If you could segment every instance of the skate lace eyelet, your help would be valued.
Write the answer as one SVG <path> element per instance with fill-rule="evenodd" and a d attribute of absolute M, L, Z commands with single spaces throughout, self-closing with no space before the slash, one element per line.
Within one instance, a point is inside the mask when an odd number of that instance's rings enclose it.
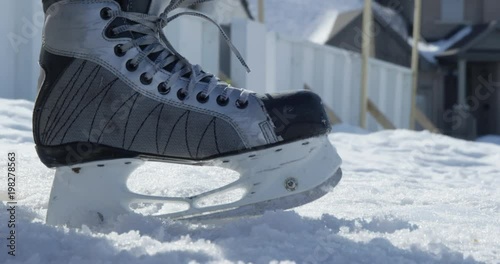
<path fill-rule="evenodd" d="M 225 97 L 224 97 L 221 95 L 220 94 L 217 98 L 217 100 L 216 100 L 218 105 L 223 106 L 227 106 L 229 102 L 229 98 Z"/>
<path fill-rule="evenodd" d="M 114 32 L 112 27 L 107 27 L 104 33 L 106 37 L 111 38 L 115 38 L 116 36 L 115 32 Z"/>
<path fill-rule="evenodd" d="M 121 44 L 117 44 L 119 45 L 116 45 L 114 49 L 115 55 L 119 57 L 123 57 L 126 53 L 127 52 L 124 52 L 122 48 L 124 46 Z"/>
<path fill-rule="evenodd" d="M 240 109 L 244 109 L 248 107 L 247 106 L 249 105 L 248 99 L 246 102 L 242 102 L 239 98 L 235 103 L 236 107 Z"/>
<path fill-rule="evenodd" d="M 171 89 L 170 86 L 169 88 L 165 82 L 163 82 L 158 85 L 158 92 L 163 95 L 165 95 L 169 93 Z"/>
<path fill-rule="evenodd" d="M 188 94 L 184 92 L 183 89 L 179 89 L 177 93 L 177 95 L 178 99 L 182 101 L 186 99 L 187 95 Z"/>
<path fill-rule="evenodd" d="M 100 15 L 103 20 L 108 20 L 112 18 L 110 14 L 110 13 L 112 10 L 111 8 L 107 7 L 106 7 L 102 9 L 101 8 Z"/>
<path fill-rule="evenodd" d="M 207 102 L 208 102 L 209 98 L 209 96 L 204 94 L 205 93 L 202 92 L 198 93 L 197 97 L 196 97 L 198 102 L 203 104 Z"/>
<path fill-rule="evenodd" d="M 152 82 L 152 78 L 148 78 L 147 75 L 147 73 L 143 73 L 140 77 L 140 80 L 143 85 L 150 85 Z"/>
<path fill-rule="evenodd" d="M 138 66 L 139 65 L 134 65 L 136 64 L 132 63 L 132 60 L 128 60 L 126 64 L 126 67 L 129 72 L 133 72 L 137 70 Z"/>

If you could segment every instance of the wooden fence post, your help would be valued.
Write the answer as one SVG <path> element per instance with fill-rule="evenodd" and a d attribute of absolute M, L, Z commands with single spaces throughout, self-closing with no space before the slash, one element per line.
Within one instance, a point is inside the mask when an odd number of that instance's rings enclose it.
<path fill-rule="evenodd" d="M 264 0 L 259 0 L 258 3 L 258 18 L 260 23 L 265 23 L 265 9 Z"/>
<path fill-rule="evenodd" d="M 396 129 L 396 128 L 393 124 L 378 108 L 372 100 L 368 99 L 367 105 L 367 109 L 379 124 L 385 129 Z"/>
<path fill-rule="evenodd" d="M 413 130 L 415 129 L 416 104 L 416 99 L 418 87 L 419 57 L 420 59 L 419 52 L 418 48 L 421 28 L 421 7 L 422 3 L 421 0 L 415 0 L 414 13 L 413 38 L 412 61 L 412 97 L 410 123 L 410 129 Z"/>
<path fill-rule="evenodd" d="M 360 113 L 360 125 L 363 129 L 367 127 L 367 113 L 368 89 L 369 67 L 369 61 L 371 50 L 372 43 L 371 39 L 373 34 L 372 0 L 365 0 L 363 15 L 362 30 L 362 69 L 361 94 L 360 98 L 361 102 Z"/>

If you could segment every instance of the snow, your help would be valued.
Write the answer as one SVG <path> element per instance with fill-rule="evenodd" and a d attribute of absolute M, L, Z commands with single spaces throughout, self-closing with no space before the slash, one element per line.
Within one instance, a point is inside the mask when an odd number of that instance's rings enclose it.
<path fill-rule="evenodd" d="M 28 142 L 32 141 L 31 122 L 32 111 L 33 107 L 33 103 L 23 100 L 12 101 L 7 99 L 0 98 L 0 139 L 4 142 L 11 143 Z"/>
<path fill-rule="evenodd" d="M 332 131 L 335 133 L 344 133 L 359 134 L 363 135 L 371 133 L 369 131 L 362 128 L 344 123 L 340 123 L 342 124 L 337 124 L 332 127 Z"/>
<path fill-rule="evenodd" d="M 459 31 L 454 35 L 448 39 L 438 41 L 430 43 L 423 42 L 419 42 L 418 47 L 420 54 L 430 62 L 433 63 L 437 63 L 435 56 L 440 54 L 441 52 L 445 51 L 449 48 L 472 32 L 472 26 L 467 26 Z M 413 47 L 413 38 L 411 36 L 408 40 L 409 45 Z"/>
<path fill-rule="evenodd" d="M 362 8 L 364 0 L 313 0 L 309 1 L 299 0 L 265 0 L 265 22 L 269 30 L 287 35 L 289 37 L 302 40 L 306 39 L 319 44 L 323 44 L 327 41 L 329 36 L 332 31 L 338 14 L 349 11 L 360 9 Z M 249 7 L 254 17 L 258 17 L 257 6 L 258 0 L 249 0 Z"/>
<path fill-rule="evenodd" d="M 385 7 L 376 2 L 373 2 L 373 8 L 374 12 L 378 14 L 378 17 L 382 19 L 384 24 L 390 26 L 398 34 L 404 39 L 408 39 L 409 35 L 407 30 L 408 26 L 401 14 L 392 8 Z"/>
<path fill-rule="evenodd" d="M 16 212 L 17 230 L 17 257 L 6 256 L 5 233 L 7 220 L 6 203 L 0 203 L 0 220 L 1 232 L 0 263 L 65 263 L 251 263 L 500 263 L 500 177 L 500 145 L 464 141 L 430 133 L 401 130 L 370 133 L 346 124 L 335 126 L 330 138 L 344 160 L 344 177 L 338 187 L 325 197 L 310 204 L 289 211 L 269 212 L 260 217 L 198 223 L 185 221 L 174 221 L 133 214 L 123 216 L 115 222 L 99 227 L 72 229 L 45 225 L 44 221 L 54 171 L 43 166 L 36 156 L 33 141 L 28 135 L 31 122 L 29 116 L 33 103 L 1 99 L 0 107 L 0 171 L 6 172 L 6 152 L 15 150 L 19 158 L 17 184 L 22 195 Z M 151 194 L 178 195 L 213 187 L 234 178 L 234 174 L 226 170 L 153 163 L 148 163 L 137 171 L 129 183 L 133 190 Z M 0 192 L 7 186 L 4 172 L 0 176 Z"/>
<path fill-rule="evenodd" d="M 309 36 L 309 40 L 314 43 L 320 44 L 324 44 L 329 40 L 331 36 L 330 35 L 335 24 L 337 18 L 339 14 L 339 12 L 334 10 L 330 10 L 324 15 L 322 20 L 318 23 L 317 27 L 312 32 Z"/>
<path fill-rule="evenodd" d="M 477 139 L 476 141 L 480 142 L 489 143 L 500 145 L 500 135 L 486 135 L 488 136 L 483 136 Z"/>

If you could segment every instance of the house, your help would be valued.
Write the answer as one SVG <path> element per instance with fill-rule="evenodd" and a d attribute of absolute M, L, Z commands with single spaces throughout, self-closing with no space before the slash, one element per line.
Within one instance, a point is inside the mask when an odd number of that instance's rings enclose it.
<path fill-rule="evenodd" d="M 495 10 L 500 10 L 500 0 L 437 0 L 429 1 L 423 0 L 422 24 L 419 65 L 419 76 L 417 105 L 444 133 L 458 137 L 469 138 L 489 134 L 500 134 L 500 94 L 498 86 L 500 82 L 500 33 Z M 327 0 L 314 2 L 300 1 L 285 2 L 278 0 L 266 0 L 266 24 L 269 29 L 297 39 L 305 39 L 319 44 L 334 46 L 356 52 L 361 52 L 362 38 L 362 18 L 363 0 Z M 372 57 L 406 67 L 410 67 L 411 63 L 413 16 L 414 0 L 376 0 L 373 4 L 374 30 L 374 39 L 371 49 Z M 213 3 L 207 3 L 197 8 L 216 16 L 218 22 L 228 23 L 235 17 L 253 18 L 257 13 L 257 0 L 240 1 L 223 0 Z"/>
<path fill-rule="evenodd" d="M 431 1 L 422 1 L 422 25 L 421 33 L 422 41 L 419 46 L 421 56 L 419 74 L 418 105 L 435 124 L 446 134 L 469 139 L 488 134 L 500 134 L 500 94 L 499 89 L 500 81 L 500 34 L 496 10 L 500 10 L 500 1 L 492 0 L 435 0 Z M 411 38 L 413 23 L 414 0 L 377 0 L 374 6 L 375 37 L 372 55 L 376 58 L 409 67 L 412 44 Z M 339 18 L 335 29 L 327 44 L 360 52 L 361 48 L 356 37 L 359 33 L 362 21 L 362 12 L 358 10 L 354 17 L 350 14 Z M 404 31 L 405 26 L 396 26 L 403 23 L 408 25 Z"/>
<path fill-rule="evenodd" d="M 449 134 L 467 138 L 491 134 L 500 134 L 500 27 L 497 21 L 500 8 L 500 1 L 494 0 L 434 0 L 422 2 L 422 29 L 421 33 L 424 43 L 420 47 L 421 53 L 438 66 L 438 71 L 441 78 L 436 79 L 437 83 L 432 88 L 436 96 L 431 104 L 438 108 L 438 116 L 433 116 L 434 121 L 445 131 Z M 399 2 L 399 6 L 392 5 L 393 9 L 399 11 L 401 15 L 412 28 L 414 2 L 410 0 L 379 0 L 382 5 L 389 6 L 394 2 Z M 420 82 L 419 92 L 425 90 Z"/>
<path fill-rule="evenodd" d="M 373 6 L 373 40 L 371 44 L 371 57 L 405 67 L 410 68 L 412 59 L 411 32 L 408 21 L 399 11 L 401 7 L 388 4 L 387 7 L 374 1 Z M 442 95 L 439 91 L 443 89 L 440 80 L 443 79 L 441 70 L 438 65 L 428 58 L 427 54 L 421 53 L 419 60 L 419 86 L 417 98 L 417 106 L 431 119 L 436 123 L 443 111 L 441 104 L 439 102 Z M 362 52 L 362 38 L 365 33 L 362 31 L 363 13 L 363 8 L 361 8 L 340 14 L 337 18 L 330 34 L 330 38 L 325 43 L 325 44 L 360 53 Z"/>

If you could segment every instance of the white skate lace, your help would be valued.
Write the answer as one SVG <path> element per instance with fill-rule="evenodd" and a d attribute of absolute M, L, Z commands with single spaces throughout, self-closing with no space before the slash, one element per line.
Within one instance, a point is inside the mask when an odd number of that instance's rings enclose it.
<path fill-rule="evenodd" d="M 184 15 L 200 17 L 210 22 L 216 26 L 232 51 L 249 73 L 250 71 L 248 66 L 238 50 L 237 50 L 221 27 L 211 18 L 204 14 L 193 11 L 184 11 L 171 16 L 169 14 L 187 0 L 172 0 L 160 16 L 129 12 L 125 12 L 120 10 L 108 10 L 108 15 L 112 18 L 123 18 L 137 24 L 127 24 L 121 25 L 112 29 L 113 33 L 117 35 L 124 32 L 133 32 L 141 34 L 138 38 L 135 38 L 124 44 L 119 45 L 119 49 L 124 53 L 135 47 L 145 47 L 139 54 L 128 62 L 136 67 L 151 54 L 159 53 L 154 62 L 155 67 L 144 74 L 144 78 L 152 80 L 155 74 L 164 68 L 169 65 L 173 65 L 170 71 L 172 74 L 169 79 L 165 81 L 166 87 L 171 87 L 182 77 L 189 76 L 189 83 L 187 87 L 181 88 L 180 92 L 186 96 L 194 91 L 195 85 L 204 80 L 209 80 L 201 94 L 202 97 L 207 98 L 213 92 L 216 87 L 222 87 L 223 91 L 219 96 L 218 100 L 226 101 L 232 92 L 236 91 L 240 92 L 239 98 L 236 102 L 237 107 L 245 107 L 248 103 L 248 98 L 251 92 L 247 90 L 232 87 L 215 76 L 202 70 L 201 66 L 192 64 L 175 49 L 164 34 L 163 29 L 168 23 L 177 18 Z M 198 0 L 191 5 L 212 1 L 214 0 Z"/>

